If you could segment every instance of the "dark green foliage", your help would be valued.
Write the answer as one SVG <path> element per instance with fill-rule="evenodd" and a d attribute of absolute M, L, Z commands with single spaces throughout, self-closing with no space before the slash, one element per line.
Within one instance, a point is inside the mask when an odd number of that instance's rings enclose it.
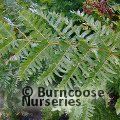
<path fill-rule="evenodd" d="M 106 104 L 104 100 L 102 99 L 98 99 L 100 100 L 95 100 L 93 101 L 95 105 L 95 114 L 94 112 L 93 116 L 91 120 L 94 120 L 92 119 L 97 120 L 105 120 L 103 119 L 112 120 L 119 120 L 120 118 L 120 117 L 117 116 L 115 110 L 110 110 L 107 106 L 106 108 Z"/>

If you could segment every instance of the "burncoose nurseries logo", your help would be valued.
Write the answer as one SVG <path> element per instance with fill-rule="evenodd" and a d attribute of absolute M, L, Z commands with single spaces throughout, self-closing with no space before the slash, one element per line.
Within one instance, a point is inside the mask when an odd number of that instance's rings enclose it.
<path fill-rule="evenodd" d="M 36 91 L 36 88 L 35 91 L 32 87 L 28 86 L 27 86 L 22 89 L 22 106 L 30 106 L 34 107 L 35 105 L 35 107 L 42 106 L 69 106 L 67 105 L 72 106 L 79 106 L 81 105 L 80 98 L 81 97 L 94 97 L 92 98 L 99 97 L 103 97 L 104 95 L 104 91 L 102 90 L 82 90 L 84 91 L 78 90 L 58 90 L 46 89 L 43 87 L 38 87 Z"/>

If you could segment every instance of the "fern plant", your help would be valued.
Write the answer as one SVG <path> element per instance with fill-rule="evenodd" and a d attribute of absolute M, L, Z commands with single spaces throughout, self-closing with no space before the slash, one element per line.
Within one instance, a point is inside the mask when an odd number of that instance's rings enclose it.
<path fill-rule="evenodd" d="M 29 11 L 20 11 L 20 14 L 18 18 L 19 24 L 16 25 L 6 18 L 8 22 L 8 25 L 1 23 L 1 33 L 3 33 L 2 38 L 1 51 L 1 55 L 7 50 L 11 52 L 14 50 L 13 54 L 18 55 L 21 61 L 21 65 L 18 76 L 19 74 L 20 79 L 28 78 L 35 72 L 40 69 L 42 60 L 47 60 L 47 66 L 46 71 L 42 71 L 38 78 L 38 82 L 41 83 L 43 82 L 50 83 L 55 80 L 54 74 L 58 76 L 61 80 L 59 86 L 66 86 L 72 82 L 72 80 L 77 82 L 82 80 L 87 82 L 91 80 L 96 81 L 101 76 L 105 76 L 101 79 L 108 78 L 109 80 L 108 73 L 117 74 L 114 69 L 109 67 L 113 65 L 119 65 L 119 60 L 118 58 L 119 54 L 116 50 L 119 46 L 119 33 L 107 32 L 111 30 L 104 28 L 107 26 L 103 26 L 100 30 L 101 25 L 92 35 L 90 32 L 92 28 L 85 31 L 81 30 L 81 26 L 74 26 L 72 19 L 71 21 L 66 18 L 62 18 L 62 17 L 54 13 L 49 13 L 47 14 L 39 10 L 30 8 L 33 13 Z M 92 18 L 90 23 L 94 29 L 98 22 L 94 22 Z M 11 26 L 16 29 L 18 33 L 13 32 L 15 31 L 9 30 L 12 28 L 5 28 Z M 29 32 L 29 36 L 25 35 Z M 106 77 L 105 72 L 108 72 Z M 10 40 L 4 40 L 5 38 Z M 97 69 L 98 73 L 95 73 Z M 22 25 L 20 25 L 21 20 Z M 17 34 L 17 37 L 14 35 Z M 114 40 L 111 38 L 115 38 Z M 89 39 L 87 38 L 92 37 Z M 46 28 L 48 29 L 43 29 Z M 6 48 L 7 45 L 7 49 Z"/>
<path fill-rule="evenodd" d="M 46 11 L 41 7 L 35 5 L 37 4 L 33 4 L 27 9 L 24 8 L 19 10 L 18 15 L 13 19 L 7 17 L 3 17 L 0 21 L 0 50 L 1 58 L 4 58 L 5 55 L 9 55 L 8 56 L 9 61 L 18 61 L 19 65 L 15 76 L 17 76 L 17 83 L 23 81 L 27 82 L 32 80 L 39 85 L 51 86 L 54 88 L 63 89 L 73 89 L 76 87 L 84 89 L 90 87 L 99 88 L 103 87 L 104 90 L 106 90 L 106 84 L 114 80 L 119 81 L 119 73 L 120 65 L 119 61 L 120 43 L 120 31 L 116 32 L 109 26 L 101 24 L 101 22 L 95 19 L 91 16 L 86 15 L 82 13 L 77 14 L 81 22 L 80 26 L 75 24 L 75 19 L 69 19 L 59 13 Z M 94 106 L 90 100 L 89 104 L 83 104 L 80 109 L 81 111 L 81 116 L 78 115 L 76 119 L 89 120 L 92 116 L 94 110 Z"/>

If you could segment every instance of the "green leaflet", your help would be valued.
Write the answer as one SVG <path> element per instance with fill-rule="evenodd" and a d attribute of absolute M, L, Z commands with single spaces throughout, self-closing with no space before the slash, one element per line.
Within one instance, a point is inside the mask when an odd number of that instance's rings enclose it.
<path fill-rule="evenodd" d="M 69 72 L 64 75 L 66 76 L 63 76 L 63 78 L 59 85 L 58 84 L 58 88 L 61 88 L 59 89 L 64 88 L 65 85 L 65 88 L 68 83 L 68 81 L 71 82 L 69 80 L 73 75 L 76 69 L 75 65 L 74 67 L 73 65 L 70 70 L 67 71 Z M 69 84 L 70 84 L 70 83 L 69 82 Z"/>

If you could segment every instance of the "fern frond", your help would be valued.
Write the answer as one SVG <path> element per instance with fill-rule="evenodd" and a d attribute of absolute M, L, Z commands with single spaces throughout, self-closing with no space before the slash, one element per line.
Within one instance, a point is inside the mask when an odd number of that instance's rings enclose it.
<path fill-rule="evenodd" d="M 84 25 L 90 27 L 90 29 L 96 32 L 99 32 L 100 35 L 105 35 L 106 33 L 106 35 L 110 34 L 113 30 L 112 29 L 109 25 L 102 24 L 102 22 L 98 20 L 95 20 L 93 16 L 91 15 L 86 14 L 83 12 L 80 13 L 79 9 L 78 12 L 71 11 L 73 12 L 70 12 L 76 15 L 77 15 L 79 21 L 83 21 L 82 25 L 83 23 L 83 27 Z"/>
<path fill-rule="evenodd" d="M 52 62 L 47 70 L 43 72 L 39 78 L 38 77 L 39 82 L 38 80 L 39 85 L 42 81 L 44 81 L 48 80 L 51 84 L 51 81 L 55 81 L 55 79 L 53 75 L 53 73 L 56 73 L 58 76 L 58 73 L 56 69 L 58 68 L 58 66 L 62 66 L 59 64 L 63 63 L 63 59 L 67 61 L 68 63 L 68 60 L 65 56 L 68 51 L 68 50 L 70 47 L 70 45 L 63 42 L 61 43 L 62 45 L 62 51 L 61 49 L 60 53 L 56 54 L 52 61 Z M 60 69 L 62 69 L 60 70 L 65 72 L 65 70 L 63 70 L 63 69 L 59 67 L 59 71 Z"/>
<path fill-rule="evenodd" d="M 115 60 L 117 62 L 117 66 L 119 66 L 119 33 L 116 34 L 110 30 L 109 33 L 103 33 L 108 30 L 99 23 L 94 21 L 91 16 L 87 21 L 87 17 L 84 18 L 88 24 L 92 24 L 91 26 L 92 30 L 94 27 L 94 34 L 89 34 L 88 30 L 83 31 L 81 26 L 75 26 L 72 20 L 68 20 L 67 18 L 55 13 L 48 12 L 48 13 L 36 8 L 30 8 L 32 14 L 29 10 L 21 11 L 19 12 L 19 16 L 17 21 L 22 24 L 12 26 L 17 29 L 19 34 L 18 38 L 13 42 L 16 44 L 17 48 L 14 45 L 14 49 L 18 53 L 22 61 L 19 73 L 20 78 L 27 78 L 31 76 L 36 73 L 36 71 L 41 69 L 42 65 L 41 63 L 44 59 L 47 63 L 47 67 L 45 71 L 44 70 L 38 75 L 38 79 L 37 84 L 45 83 L 47 85 L 52 84 L 53 81 L 55 81 L 58 87 L 66 87 L 68 88 L 78 84 L 81 85 L 86 85 L 92 82 L 103 80 L 110 81 L 111 77 L 116 74 L 115 69 L 108 66 L 116 66 Z M 98 24 L 98 28 L 95 28 L 96 24 Z M 55 76 L 57 76 L 59 80 L 57 81 Z M 24 42 L 24 46 L 20 45 Z M 27 36 L 26 33 L 30 33 Z M 89 36 L 89 42 L 87 39 Z M 22 42 L 16 42 L 18 41 L 24 41 Z M 102 29 L 105 28 L 105 31 Z M 16 33 L 12 34 L 13 35 Z M 109 77 L 108 75 L 109 72 Z"/>
<path fill-rule="evenodd" d="M 48 48 L 49 45 L 47 41 L 46 41 L 39 43 L 39 46 L 38 44 L 36 48 L 35 46 L 34 52 L 33 50 L 31 54 L 28 55 L 30 56 L 28 56 L 26 61 L 23 62 L 25 63 L 22 63 L 19 73 L 19 74 L 23 79 L 22 75 L 23 77 L 23 73 L 25 75 L 30 74 L 32 70 L 34 71 L 35 70 L 34 66 L 36 65 L 34 65 L 37 60 L 41 60 L 40 59 L 38 59 L 42 57 L 40 56 L 43 51 Z"/>
<path fill-rule="evenodd" d="M 75 25 L 74 26 L 74 21 L 71 19 L 70 21 L 68 18 L 54 12 L 53 13 L 51 12 L 45 13 L 47 12 L 45 12 L 40 9 L 34 8 L 30 8 L 31 11 L 36 14 L 42 17 L 52 28 L 56 31 L 60 38 L 64 39 L 68 39 L 69 41 L 69 39 L 74 40 L 82 38 L 85 38 L 88 34 L 89 36 L 90 30 L 82 31 L 82 26 L 79 26 L 79 27 Z"/>

